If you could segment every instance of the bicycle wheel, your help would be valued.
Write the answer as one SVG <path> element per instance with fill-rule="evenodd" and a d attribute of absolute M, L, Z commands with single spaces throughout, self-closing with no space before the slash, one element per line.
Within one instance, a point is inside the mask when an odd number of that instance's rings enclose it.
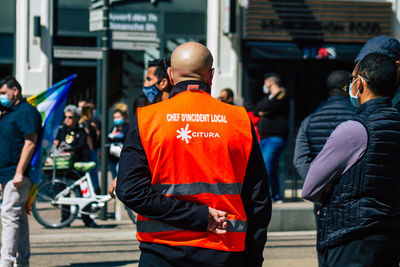
<path fill-rule="evenodd" d="M 133 211 L 129 208 L 125 206 L 125 208 L 127 212 L 129 217 L 132 221 L 135 225 L 136 223 L 136 217 Z"/>
<path fill-rule="evenodd" d="M 32 205 L 32 212 L 35 219 L 42 225 L 47 228 L 61 228 L 68 225 L 76 218 L 80 208 L 76 205 L 63 205 L 55 204 L 53 201 L 56 195 L 66 188 L 72 182 L 68 182 L 68 180 L 61 179 L 57 179 L 53 181 L 49 180 L 44 182 L 39 186 L 37 195 Z M 75 193 L 71 190 L 69 197 L 76 197 Z"/>

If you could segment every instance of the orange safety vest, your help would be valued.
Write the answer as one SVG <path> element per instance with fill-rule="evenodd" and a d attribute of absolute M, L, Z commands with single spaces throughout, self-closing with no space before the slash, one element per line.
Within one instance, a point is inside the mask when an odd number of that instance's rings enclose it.
<path fill-rule="evenodd" d="M 251 123 L 244 108 L 226 104 L 214 99 L 206 92 L 199 90 L 188 90 L 177 95 L 171 99 L 139 109 L 138 114 L 138 122 L 140 138 L 146 154 L 152 176 L 152 188 L 170 197 L 201 204 L 228 212 L 228 226 L 226 234 L 220 235 L 209 232 L 200 232 L 187 230 L 149 219 L 139 215 L 137 221 L 137 239 L 140 241 L 165 244 L 172 246 L 192 246 L 227 251 L 244 251 L 247 226 L 247 220 L 241 197 L 243 181 L 252 147 Z"/>

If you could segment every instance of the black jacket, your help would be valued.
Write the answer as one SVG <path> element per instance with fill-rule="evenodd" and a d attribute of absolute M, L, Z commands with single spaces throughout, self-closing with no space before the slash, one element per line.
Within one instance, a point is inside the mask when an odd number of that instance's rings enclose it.
<path fill-rule="evenodd" d="M 68 127 L 64 124 L 59 126 L 55 140 L 58 140 L 59 142 L 58 148 L 63 147 L 63 150 L 66 151 L 72 152 L 72 158 L 74 162 L 79 161 L 90 161 L 90 152 L 89 147 L 87 143 L 87 135 L 84 129 L 78 123 L 74 128 Z"/>
<path fill-rule="evenodd" d="M 350 119 L 353 115 L 356 109 L 350 102 L 348 97 L 344 96 L 330 96 L 327 101 L 316 110 L 313 113 L 310 118 L 308 126 L 306 130 L 307 135 L 310 149 L 310 156 L 312 161 L 322 149 L 327 139 L 335 128 L 341 123 Z"/>
<path fill-rule="evenodd" d="M 288 134 L 288 123 L 289 103 L 289 99 L 287 94 L 285 91 L 281 91 L 269 100 L 269 95 L 264 96 L 256 105 L 254 111 L 258 117 L 260 112 L 265 112 L 265 115 L 261 116 L 260 120 L 258 124 L 259 133 L 261 138 L 265 138 L 273 136 L 278 136 L 284 138 L 286 138 Z"/>
<path fill-rule="evenodd" d="M 362 158 L 347 171 L 343 175 L 334 186 L 332 195 L 319 212 L 317 218 L 319 227 L 318 232 L 318 242 L 317 246 L 320 251 L 326 248 L 332 247 L 369 235 L 377 233 L 400 233 L 400 147 L 400 113 L 390 106 L 389 98 L 380 97 L 366 102 L 359 108 L 352 120 L 356 120 L 363 124 L 368 134 L 368 145 L 365 153 Z"/>

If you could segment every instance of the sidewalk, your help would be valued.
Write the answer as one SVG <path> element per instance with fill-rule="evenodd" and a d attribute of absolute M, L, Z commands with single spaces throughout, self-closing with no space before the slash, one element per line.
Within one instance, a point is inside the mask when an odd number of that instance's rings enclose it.
<path fill-rule="evenodd" d="M 71 227 L 59 229 L 46 229 L 37 223 L 33 217 L 29 215 L 31 244 L 31 267 L 47 266 L 52 267 L 64 267 L 68 266 L 79 267 L 90 266 L 103 267 L 116 266 L 137 267 L 140 253 L 135 235 L 137 227 L 124 215 L 121 222 L 111 219 L 104 221 L 96 219 L 101 228 L 85 228 L 82 221 L 78 219 L 73 222 Z M 268 240 L 264 253 L 265 260 L 263 266 L 302 267 L 317 266 L 315 247 L 315 231 L 272 232 L 273 225 L 281 221 L 288 221 L 288 218 L 283 218 L 285 212 L 292 210 L 294 214 L 300 210 L 312 210 L 312 205 L 304 203 L 286 203 L 273 205 L 273 217 L 268 234 Z M 305 217 L 297 217 L 303 215 L 296 215 L 297 220 L 302 221 Z M 110 204 L 110 211 L 113 205 Z"/>

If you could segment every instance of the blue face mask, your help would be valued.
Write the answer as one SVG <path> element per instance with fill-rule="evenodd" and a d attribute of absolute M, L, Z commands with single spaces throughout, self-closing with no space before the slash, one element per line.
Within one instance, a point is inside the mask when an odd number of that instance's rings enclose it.
<path fill-rule="evenodd" d="M 0 94 L 0 104 L 5 107 L 8 108 L 10 108 L 12 105 L 12 100 L 11 102 L 6 94 L 2 94 L 1 96 Z"/>
<path fill-rule="evenodd" d="M 157 97 L 160 95 L 161 91 L 157 89 L 156 84 L 156 82 L 154 85 L 146 87 L 147 86 L 143 86 L 142 90 L 146 97 L 149 101 L 149 102 L 154 103 Z"/>
<path fill-rule="evenodd" d="M 349 91 L 350 101 L 353 106 L 358 107 L 360 106 L 360 104 L 358 99 L 359 89 L 356 94 L 357 95 L 352 95 L 352 88 L 354 84 L 357 81 L 358 77 L 354 80 L 354 82 L 351 82 L 349 86 Z"/>
<path fill-rule="evenodd" d="M 114 124 L 114 125 L 118 126 L 124 123 L 124 119 L 122 118 L 118 118 L 120 119 L 115 119 L 113 120 Z"/>

